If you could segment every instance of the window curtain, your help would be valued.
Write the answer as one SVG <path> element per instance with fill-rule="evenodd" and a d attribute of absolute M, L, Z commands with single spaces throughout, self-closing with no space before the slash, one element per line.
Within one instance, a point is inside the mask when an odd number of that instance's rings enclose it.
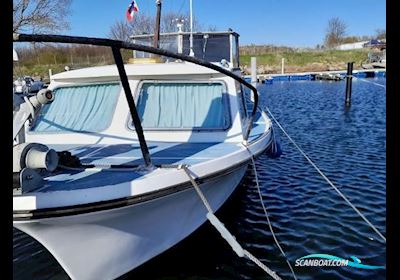
<path fill-rule="evenodd" d="M 226 98 L 223 94 L 223 85 L 218 83 L 211 84 L 207 83 L 144 83 L 141 89 L 137 105 L 138 113 L 144 128 L 177 128 L 190 129 L 194 128 L 209 129 L 223 129 L 229 127 L 229 109 Z"/>
<path fill-rule="evenodd" d="M 39 116 L 35 125 L 32 130 L 35 132 L 58 132 L 65 131 L 88 132 L 98 132 L 106 129 L 110 125 L 121 88 L 119 84 L 102 84 L 100 85 L 91 85 L 68 87 L 61 87 L 54 90 L 54 94 L 55 98 L 53 102 L 44 106 Z"/>

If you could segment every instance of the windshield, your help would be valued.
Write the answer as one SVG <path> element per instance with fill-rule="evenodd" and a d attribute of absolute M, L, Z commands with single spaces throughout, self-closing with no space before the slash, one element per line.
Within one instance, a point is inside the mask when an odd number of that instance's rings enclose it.
<path fill-rule="evenodd" d="M 165 82 L 160 82 L 154 83 L 148 82 L 144 82 L 141 86 L 138 97 L 137 108 L 142 125 L 144 129 L 165 129 L 204 130 L 227 129 L 230 125 L 230 113 L 228 103 L 228 97 L 224 89 L 224 84 L 217 82 L 212 83 Z"/>
<path fill-rule="evenodd" d="M 42 110 L 38 117 L 35 125 L 32 129 L 33 132 L 99 132 L 107 129 L 111 123 L 118 97 L 121 91 L 121 86 L 118 84 L 97 84 L 93 85 L 89 85 L 62 87 L 54 89 L 54 94 L 55 98 L 52 103 L 44 105 Z"/>
<path fill-rule="evenodd" d="M 238 36 L 229 33 L 225 34 L 205 33 L 193 33 L 193 47 L 194 57 L 210 62 L 221 62 L 221 60 L 225 60 L 233 65 L 233 67 L 238 67 L 239 63 L 238 44 Z M 169 34 L 160 34 L 160 48 L 166 50 L 176 53 L 181 53 L 188 56 L 190 52 L 190 34 L 186 33 L 173 33 Z M 132 37 L 134 43 L 147 46 L 153 46 L 153 35 L 138 35 Z M 147 58 L 151 57 L 151 54 L 139 51 L 134 51 L 134 58 Z"/>

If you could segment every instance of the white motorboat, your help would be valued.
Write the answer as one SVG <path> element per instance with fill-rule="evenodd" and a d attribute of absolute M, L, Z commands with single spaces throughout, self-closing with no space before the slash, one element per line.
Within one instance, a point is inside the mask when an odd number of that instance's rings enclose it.
<path fill-rule="evenodd" d="M 240 77 L 237 48 L 238 34 L 226 31 L 230 49 L 228 57 L 219 57 L 225 61 L 213 63 L 160 49 L 114 40 L 50 35 L 15 35 L 14 41 L 25 41 L 75 43 L 107 46 L 112 48 L 116 64 L 69 71 L 54 75 L 47 90 L 43 90 L 29 100 L 25 114 L 14 113 L 14 175 L 13 226 L 38 240 L 55 258 L 72 279 L 113 279 L 126 273 L 175 245 L 194 231 L 207 220 L 207 211 L 182 166 L 186 166 L 214 211 L 218 210 L 233 192 L 243 177 L 251 158 L 263 153 L 273 146 L 272 124 L 266 114 L 257 108 L 257 90 Z M 120 48 L 168 56 L 179 60 L 162 63 L 122 64 Z M 252 109 L 248 110 L 245 98 L 244 85 L 254 91 Z M 212 33 L 207 38 L 210 47 L 212 44 Z"/>

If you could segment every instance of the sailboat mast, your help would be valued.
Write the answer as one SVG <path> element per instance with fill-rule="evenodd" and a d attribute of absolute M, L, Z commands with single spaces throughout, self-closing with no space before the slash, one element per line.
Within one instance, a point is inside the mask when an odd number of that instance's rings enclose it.
<path fill-rule="evenodd" d="M 194 57 L 193 44 L 193 7 L 192 0 L 190 0 L 190 51 L 189 56 L 190 56 Z"/>
<path fill-rule="evenodd" d="M 156 0 L 157 9 L 156 22 L 155 28 L 154 37 L 153 47 L 155 48 L 159 48 L 160 29 L 161 9 L 161 0 Z"/>

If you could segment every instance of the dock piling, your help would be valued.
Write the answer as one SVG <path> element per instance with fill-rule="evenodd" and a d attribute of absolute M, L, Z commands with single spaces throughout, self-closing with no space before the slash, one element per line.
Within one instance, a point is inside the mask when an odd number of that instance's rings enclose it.
<path fill-rule="evenodd" d="M 254 86 L 257 82 L 257 66 L 256 57 L 251 57 L 251 82 Z"/>
<path fill-rule="evenodd" d="M 257 87 L 257 66 L 256 57 L 251 57 L 251 83 L 256 89 Z M 250 97 L 253 102 L 254 99 L 253 92 L 251 92 L 251 96 Z"/>
<path fill-rule="evenodd" d="M 283 58 L 282 57 L 281 64 L 281 74 L 284 74 L 284 63 L 285 59 Z"/>
<path fill-rule="evenodd" d="M 353 62 L 348 62 L 346 80 L 346 91 L 345 104 L 347 107 L 350 106 L 351 102 L 352 83 L 353 73 Z"/>

